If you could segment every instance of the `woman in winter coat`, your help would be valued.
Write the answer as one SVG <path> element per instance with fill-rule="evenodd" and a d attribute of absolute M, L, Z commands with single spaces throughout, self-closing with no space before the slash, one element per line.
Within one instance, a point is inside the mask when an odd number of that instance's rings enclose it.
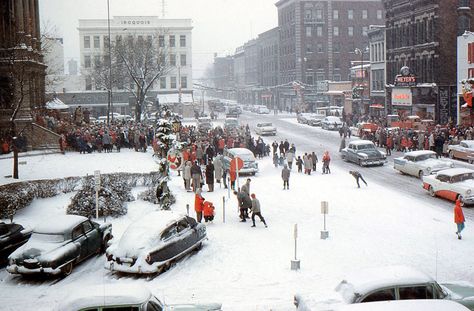
<path fill-rule="evenodd" d="M 190 186 L 191 182 L 191 162 L 187 160 L 183 171 L 183 177 L 185 184 L 185 188 L 187 191 L 191 190 Z"/>
<path fill-rule="evenodd" d="M 305 174 L 311 175 L 312 165 L 312 161 L 311 156 L 307 155 L 307 153 L 305 153 L 305 155 L 303 157 L 303 162 L 304 166 Z"/>
<path fill-rule="evenodd" d="M 209 192 L 213 192 L 214 188 L 214 169 L 215 171 L 214 165 L 212 162 L 212 160 L 209 160 L 208 164 L 206 166 L 205 177 L 206 175 L 206 182 L 208 185 L 208 190 Z"/>
<path fill-rule="evenodd" d="M 457 227 L 457 231 L 456 233 L 458 237 L 458 239 L 462 239 L 461 232 L 464 228 L 464 224 L 465 220 L 461 206 L 461 202 L 458 198 L 455 203 L 454 212 L 454 222 L 456 223 Z"/>
<path fill-rule="evenodd" d="M 325 151 L 322 159 L 323 163 L 323 174 L 329 174 L 330 172 L 329 163 L 330 165 L 330 159 L 329 152 L 327 151 Z"/>
<path fill-rule="evenodd" d="M 196 214 L 196 221 L 200 223 L 202 219 L 203 205 L 203 204 L 205 200 L 202 196 L 201 194 L 201 190 L 199 187 L 196 191 L 195 198 L 195 202 L 194 206 Z"/>
<path fill-rule="evenodd" d="M 284 191 L 286 186 L 286 189 L 289 189 L 289 182 L 290 174 L 291 172 L 286 164 L 285 164 L 283 169 L 282 170 L 281 176 L 283 181 L 283 189 Z"/>
<path fill-rule="evenodd" d="M 206 201 L 204 201 L 203 204 L 203 214 L 205 221 L 206 222 L 210 221 L 212 222 L 214 218 L 214 213 L 215 207 L 214 207 L 212 202 Z"/>
<path fill-rule="evenodd" d="M 219 154 L 218 156 L 216 156 L 213 163 L 214 165 L 214 171 L 216 182 L 219 183 L 222 177 L 223 171 L 223 167 L 222 158 Z"/>

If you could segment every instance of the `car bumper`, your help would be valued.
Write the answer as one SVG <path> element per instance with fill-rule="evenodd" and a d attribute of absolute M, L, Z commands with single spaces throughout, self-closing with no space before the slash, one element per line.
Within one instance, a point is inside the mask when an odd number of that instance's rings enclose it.
<path fill-rule="evenodd" d="M 159 263 L 155 263 L 152 265 L 148 265 L 144 266 L 136 264 L 134 265 L 129 264 L 131 263 L 120 263 L 120 264 L 114 261 L 109 261 L 105 263 L 105 268 L 111 271 L 118 272 L 126 273 L 139 274 L 150 274 L 157 273 L 159 270 Z"/>
<path fill-rule="evenodd" d="M 276 135 L 276 131 L 262 131 L 260 135 L 262 136 L 269 135 Z"/>
<path fill-rule="evenodd" d="M 46 267 L 46 268 L 42 267 L 38 268 L 30 269 L 23 266 L 19 266 L 15 264 L 7 266 L 7 271 L 12 274 L 26 274 L 24 275 L 40 274 L 57 275 L 61 273 L 61 269 L 60 268 L 56 268 L 56 269 Z"/>
<path fill-rule="evenodd" d="M 469 196 L 467 197 L 463 196 L 463 202 L 468 205 L 473 205 L 474 203 L 474 196 Z"/>
<path fill-rule="evenodd" d="M 378 165 L 382 165 L 388 161 L 385 159 L 368 159 L 366 160 L 361 160 L 361 162 L 360 162 L 362 166 Z"/>
<path fill-rule="evenodd" d="M 240 175 L 241 174 L 253 174 L 258 172 L 258 168 L 243 168 L 238 171 Z"/>

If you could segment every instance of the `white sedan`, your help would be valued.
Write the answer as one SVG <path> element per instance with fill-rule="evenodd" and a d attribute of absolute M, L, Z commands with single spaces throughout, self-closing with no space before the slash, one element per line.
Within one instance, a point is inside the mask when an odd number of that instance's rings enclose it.
<path fill-rule="evenodd" d="M 435 152 L 428 150 L 419 150 L 405 153 L 404 157 L 394 158 L 394 169 L 398 170 L 404 174 L 416 176 L 420 178 L 425 175 L 429 175 L 433 173 L 444 169 L 453 168 L 454 164 L 453 162 L 440 159 L 437 159 Z"/>
<path fill-rule="evenodd" d="M 257 125 L 255 129 L 255 133 L 258 135 L 262 136 L 267 135 L 276 135 L 277 130 L 275 126 L 272 125 L 274 124 L 267 122 L 263 123 L 257 123 Z"/>
<path fill-rule="evenodd" d="M 450 168 L 452 169 L 441 170 L 435 175 L 423 176 L 423 188 L 429 191 L 429 194 L 434 197 L 437 196 L 453 201 L 460 199 L 462 206 L 474 204 L 474 170 L 463 168 Z"/>

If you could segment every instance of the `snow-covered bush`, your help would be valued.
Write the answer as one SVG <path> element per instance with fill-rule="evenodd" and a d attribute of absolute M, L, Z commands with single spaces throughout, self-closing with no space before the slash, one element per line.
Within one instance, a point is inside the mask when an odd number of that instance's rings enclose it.
<path fill-rule="evenodd" d="M 167 184 L 170 178 L 166 177 L 162 177 L 157 183 L 150 184 L 146 190 L 138 195 L 138 199 L 154 203 L 160 205 L 161 209 L 169 210 L 172 204 L 173 204 L 177 201 L 174 196 L 171 192 Z"/>

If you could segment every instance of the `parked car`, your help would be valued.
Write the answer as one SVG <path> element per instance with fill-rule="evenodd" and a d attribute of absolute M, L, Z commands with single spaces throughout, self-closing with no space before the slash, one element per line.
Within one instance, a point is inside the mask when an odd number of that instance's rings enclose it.
<path fill-rule="evenodd" d="M 256 111 L 256 113 L 261 114 L 269 114 L 270 112 L 270 110 L 265 106 L 259 106 Z"/>
<path fill-rule="evenodd" d="M 462 206 L 474 204 L 474 170 L 463 168 L 452 168 L 448 169 L 442 170 L 435 175 L 423 176 L 423 188 L 429 191 L 429 194 L 434 197 L 437 196 L 453 201 L 459 198 Z"/>
<path fill-rule="evenodd" d="M 188 304 L 165 304 L 148 290 L 145 286 L 132 283 L 125 283 L 123 284 L 107 284 L 88 286 L 73 292 L 59 303 L 57 311 L 117 311 L 121 310 L 126 311 L 204 311 L 215 311 L 222 310 L 222 304 L 218 303 Z"/>
<path fill-rule="evenodd" d="M 457 302 L 448 300 L 426 299 L 422 299 L 420 300 L 396 300 L 372 302 L 357 304 L 344 305 L 334 310 L 339 311 L 418 311 L 422 310 L 437 311 L 469 311 L 469 309 Z"/>
<path fill-rule="evenodd" d="M 258 164 L 253 153 L 249 149 L 243 148 L 232 148 L 228 149 L 224 149 L 223 158 L 224 169 L 230 169 L 230 162 L 236 157 L 241 158 L 244 163 L 243 168 L 239 170 L 239 174 L 246 174 L 255 175 L 258 171 Z"/>
<path fill-rule="evenodd" d="M 226 118 L 224 121 L 224 129 L 228 131 L 230 131 L 238 129 L 239 125 L 238 119 L 236 118 Z"/>
<path fill-rule="evenodd" d="M 257 123 L 255 130 L 255 133 L 260 136 L 269 135 L 275 136 L 277 132 L 277 130 L 275 126 L 270 122 L 265 122 L 263 123 Z"/>
<path fill-rule="evenodd" d="M 398 170 L 404 174 L 412 175 L 421 178 L 426 175 L 429 175 L 441 170 L 455 167 L 454 166 L 454 162 L 448 161 L 441 159 L 437 159 L 437 155 L 434 151 L 426 150 L 420 150 L 405 153 L 403 157 L 399 157 L 394 159 L 394 169 Z"/>
<path fill-rule="evenodd" d="M 349 275 L 337 285 L 335 289 L 337 298 L 333 299 L 333 305 L 362 304 L 370 303 L 380 301 L 403 300 L 431 300 L 435 299 L 442 300 L 453 300 L 467 307 L 471 310 L 474 310 L 474 286 L 464 282 L 439 284 L 431 277 L 423 272 L 408 266 L 388 266 L 372 268 L 362 269 Z M 306 296 L 297 293 L 294 297 L 294 302 L 298 310 L 320 310 L 313 307 L 318 305 L 317 297 Z"/>
<path fill-rule="evenodd" d="M 378 165 L 383 165 L 386 161 L 386 154 L 383 152 L 377 149 L 372 141 L 364 140 L 354 140 L 349 143 L 347 147 L 341 150 L 341 155 L 342 159 L 346 161 L 353 162 L 361 166 Z"/>
<path fill-rule="evenodd" d="M 35 228 L 28 242 L 12 253 L 9 257 L 9 263 L 7 267 L 7 271 L 13 274 L 41 274 L 56 275 L 61 274 L 68 275 L 72 272 L 73 266 L 93 255 L 103 252 L 106 248 L 109 241 L 112 237 L 112 228 L 110 223 L 99 224 L 88 219 L 86 217 L 74 215 L 64 215 L 49 220 L 45 223 L 41 224 Z"/>
<path fill-rule="evenodd" d="M 471 164 L 474 163 L 474 140 L 462 140 L 459 144 L 453 145 L 448 145 L 448 154 L 451 159 L 456 158 L 466 160 Z"/>
<path fill-rule="evenodd" d="M 30 237 L 32 233 L 31 229 L 24 228 L 22 225 L 14 223 L 7 224 L 3 222 L 0 222 L 0 265 L 5 265 L 8 261 L 8 256 L 15 250 L 19 247 L 27 242 Z"/>
<path fill-rule="evenodd" d="M 361 122 L 362 123 L 358 123 L 354 126 L 349 127 L 352 136 L 356 136 L 360 137 L 363 132 L 375 133 L 378 128 L 378 125 L 373 123 Z"/>
<path fill-rule="evenodd" d="M 343 123 L 339 117 L 335 116 L 327 116 L 321 121 L 321 125 L 322 129 L 333 130 L 337 130 L 343 127 Z"/>
<path fill-rule="evenodd" d="M 118 243 L 112 245 L 108 248 L 106 254 L 107 260 L 105 267 L 112 271 L 130 273 L 146 274 L 159 273 L 169 268 L 172 263 L 195 250 L 201 249 L 203 241 L 207 238 L 206 230 L 206 226 L 200 223 L 197 223 L 195 219 L 185 215 L 181 215 L 168 211 L 157 211 L 149 214 L 135 222 L 129 225 Z"/>
<path fill-rule="evenodd" d="M 325 115 L 317 114 L 310 114 L 308 118 L 307 119 L 307 124 L 311 125 L 312 126 L 321 126 L 322 122 L 322 121 L 325 117 Z"/>
<path fill-rule="evenodd" d="M 210 117 L 199 117 L 198 120 L 198 126 L 197 124 L 198 131 L 206 133 L 210 130 L 212 129 L 213 125 L 212 126 L 212 121 Z"/>
<path fill-rule="evenodd" d="M 308 113 L 298 113 L 297 116 L 297 122 L 303 124 L 307 124 L 310 116 L 312 114 Z"/>

